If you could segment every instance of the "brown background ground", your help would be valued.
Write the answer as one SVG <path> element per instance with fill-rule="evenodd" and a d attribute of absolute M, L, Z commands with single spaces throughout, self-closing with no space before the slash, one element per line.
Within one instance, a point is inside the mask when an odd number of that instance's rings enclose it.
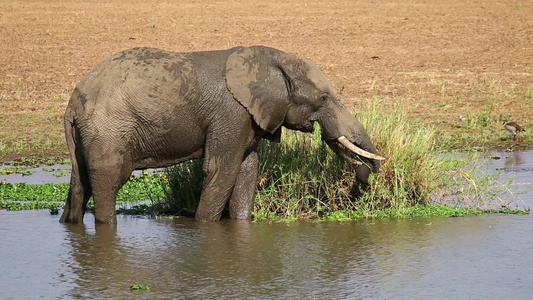
<path fill-rule="evenodd" d="M 533 3 L 529 1 L 465 1 L 461 0 L 427 1 L 332 0 L 216 1 L 199 0 L 189 1 L 86 0 L 82 1 L 57 0 L 37 1 L 1 0 L 0 8 L 0 150 L 46 150 L 62 144 L 61 116 L 73 86 L 89 70 L 106 57 L 120 50 L 136 46 L 150 46 L 175 51 L 188 51 L 218 49 L 241 45 L 264 44 L 294 53 L 317 62 L 340 92 L 347 106 L 358 106 L 375 97 L 388 104 L 402 97 L 404 106 L 410 108 L 412 117 L 427 119 L 441 128 L 458 127 L 459 115 L 476 114 L 488 110 L 495 122 L 499 118 L 509 118 L 530 126 L 533 120 Z"/>

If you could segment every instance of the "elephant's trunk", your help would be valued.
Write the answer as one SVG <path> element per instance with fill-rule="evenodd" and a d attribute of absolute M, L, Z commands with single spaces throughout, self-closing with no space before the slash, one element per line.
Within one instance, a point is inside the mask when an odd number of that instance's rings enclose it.
<path fill-rule="evenodd" d="M 318 120 L 323 129 L 323 138 L 331 149 L 340 156 L 355 163 L 359 164 L 356 168 L 356 178 L 362 184 L 367 185 L 369 176 L 371 172 L 378 173 L 381 166 L 381 161 L 386 158 L 380 156 L 372 143 L 371 139 L 362 125 L 339 101 L 333 101 L 328 106 L 331 113 L 325 117 Z"/>

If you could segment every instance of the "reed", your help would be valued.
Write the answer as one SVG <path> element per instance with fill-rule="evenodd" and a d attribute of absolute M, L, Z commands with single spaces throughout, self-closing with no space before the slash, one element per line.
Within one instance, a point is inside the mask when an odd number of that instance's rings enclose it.
<path fill-rule="evenodd" d="M 497 181 L 498 174 L 486 174 L 483 170 L 485 159 L 477 152 L 464 153 L 460 152 L 440 152 L 436 149 L 443 149 L 437 143 L 436 132 L 431 126 L 412 122 L 408 118 L 409 111 L 402 108 L 402 104 L 399 100 L 393 107 L 390 113 L 383 113 L 380 101 L 371 101 L 358 117 L 369 132 L 376 146 L 387 159 L 383 165 L 381 172 L 371 178 L 371 185 L 368 191 L 356 200 L 357 211 L 364 216 L 374 216 L 376 211 L 392 208 L 401 211 L 407 208 L 432 205 L 437 206 L 442 205 L 468 209 L 474 211 L 499 211 L 516 200 L 509 190 L 509 183 L 502 184 Z M 430 210 L 439 214 L 437 210 Z"/>
<path fill-rule="evenodd" d="M 202 168 L 203 160 L 199 159 L 186 162 L 166 169 L 165 172 L 168 182 L 165 192 L 166 196 L 163 205 L 170 214 L 175 214 L 193 216 L 199 201 L 200 195 L 203 187 L 204 177 Z"/>

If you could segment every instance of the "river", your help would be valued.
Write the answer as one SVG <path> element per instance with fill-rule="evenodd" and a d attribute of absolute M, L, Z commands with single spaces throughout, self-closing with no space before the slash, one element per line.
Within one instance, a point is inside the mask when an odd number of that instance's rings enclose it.
<path fill-rule="evenodd" d="M 224 220 L 217 223 L 198 223 L 188 218 L 168 219 L 153 219 L 118 216 L 118 226 L 95 226 L 92 214 L 86 214 L 85 224 L 67 225 L 58 223 L 59 216 L 42 211 L 0 212 L 0 299 L 131 299 L 192 299 L 279 298 L 322 299 L 533 299 L 533 216 L 494 214 L 453 218 L 419 218 L 399 220 L 372 220 L 352 222 L 327 222 L 255 223 Z M 508 153 L 494 150 L 489 154 L 501 158 L 490 160 L 486 170 L 501 172 L 501 180 L 515 179 L 511 190 L 526 193 L 520 196 L 525 207 L 533 207 L 533 151 Z M 152 285 L 151 291 L 131 291 L 130 286 L 135 284 Z"/>

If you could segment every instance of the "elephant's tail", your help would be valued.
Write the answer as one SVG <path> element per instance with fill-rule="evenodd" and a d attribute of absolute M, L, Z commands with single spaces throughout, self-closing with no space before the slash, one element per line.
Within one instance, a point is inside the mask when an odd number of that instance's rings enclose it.
<path fill-rule="evenodd" d="M 67 145 L 71 159 L 72 167 L 73 170 L 79 170 L 79 163 L 83 163 L 84 159 L 77 149 L 80 145 L 79 141 L 77 141 L 79 133 L 76 127 L 76 121 L 73 110 L 70 103 L 69 104 L 66 110 L 64 118 L 64 124 L 65 134 Z"/>
<path fill-rule="evenodd" d="M 82 222 L 86 204 L 91 195 L 91 190 L 88 173 L 84 156 L 81 145 L 81 140 L 78 127 L 76 123 L 76 116 L 72 106 L 77 100 L 79 92 L 75 90 L 67 107 L 64 118 L 65 135 L 68 149 L 70 154 L 72 166 L 70 185 L 67 199 L 60 222 L 65 223 L 77 223 Z"/>

